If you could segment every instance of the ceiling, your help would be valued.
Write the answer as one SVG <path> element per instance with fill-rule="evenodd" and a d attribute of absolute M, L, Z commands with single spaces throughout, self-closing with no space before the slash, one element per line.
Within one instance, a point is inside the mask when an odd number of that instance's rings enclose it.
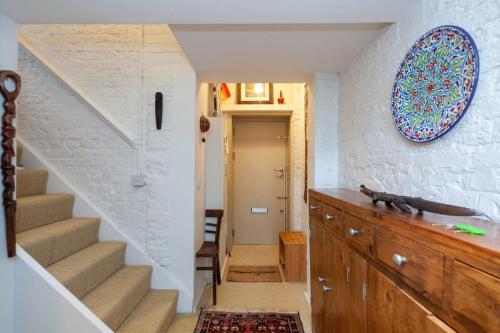
<path fill-rule="evenodd" d="M 0 0 L 0 11 L 12 17 L 20 23 L 157 23 L 180 24 L 258 24 L 267 23 L 271 24 L 286 23 L 357 23 L 394 22 L 405 7 L 416 1 L 414 0 L 255 0 L 249 1 L 237 0 L 82 0 Z"/>
<path fill-rule="evenodd" d="M 156 23 L 169 24 L 191 63 L 202 81 L 249 82 L 253 81 L 296 82 L 306 82 L 314 73 L 339 71 L 345 68 L 359 52 L 389 24 L 396 21 L 405 9 L 417 1 L 411 0 L 256 0 L 249 1 L 235 0 L 24 0 L 0 0 L 0 11 L 10 16 L 20 23 L 110 23 Z"/>
<path fill-rule="evenodd" d="M 197 73 L 200 80 L 206 82 L 305 82 L 315 73 L 335 72 L 344 69 L 368 42 L 374 39 L 386 24 L 315 24 L 311 25 L 196 25 L 171 25 L 171 28 Z"/>

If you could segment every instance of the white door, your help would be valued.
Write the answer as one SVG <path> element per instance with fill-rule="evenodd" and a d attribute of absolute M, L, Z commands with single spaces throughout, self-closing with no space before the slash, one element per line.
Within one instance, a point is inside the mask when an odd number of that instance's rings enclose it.
<path fill-rule="evenodd" d="M 255 120 L 236 120 L 233 124 L 233 154 L 234 161 L 233 186 L 234 190 L 233 198 L 234 244 L 278 244 L 279 232 L 286 230 L 287 150 L 288 123 L 284 120 L 259 121 Z"/>

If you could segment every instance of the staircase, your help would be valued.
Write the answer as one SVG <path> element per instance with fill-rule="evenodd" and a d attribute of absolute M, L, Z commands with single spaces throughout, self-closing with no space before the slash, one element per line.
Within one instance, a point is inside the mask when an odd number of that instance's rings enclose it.
<path fill-rule="evenodd" d="M 66 193 L 46 193 L 49 173 L 45 170 L 25 170 L 17 170 L 17 216 L 16 221 L 17 243 L 109 327 L 113 331 L 123 333 L 165 333 L 175 317 L 178 294 L 178 290 L 159 290 L 151 289 L 152 266 L 126 266 L 125 261 L 126 242 L 99 241 L 98 237 L 100 224 L 100 219 L 91 217 L 73 217 L 74 195 Z"/>

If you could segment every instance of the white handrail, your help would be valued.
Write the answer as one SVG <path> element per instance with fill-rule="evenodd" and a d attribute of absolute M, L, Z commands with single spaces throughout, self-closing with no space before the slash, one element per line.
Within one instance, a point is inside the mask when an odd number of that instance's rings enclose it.
<path fill-rule="evenodd" d="M 131 148 L 136 148 L 134 141 L 128 134 L 112 121 L 110 119 L 111 117 L 100 107 L 96 105 L 87 97 L 83 91 L 82 91 L 47 59 L 38 51 L 30 43 L 21 33 L 18 37 L 19 44 L 26 52 L 47 69 L 66 87 L 70 90 L 72 94 L 76 97 L 93 112 L 112 130 L 126 142 Z"/>

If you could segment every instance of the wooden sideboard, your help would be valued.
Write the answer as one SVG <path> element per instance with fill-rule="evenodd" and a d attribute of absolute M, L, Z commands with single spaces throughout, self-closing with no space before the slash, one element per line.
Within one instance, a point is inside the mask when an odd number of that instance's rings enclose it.
<path fill-rule="evenodd" d="M 313 329 L 315 333 L 352 333 L 447 332 L 500 333 L 500 225 L 476 218 L 443 216 L 426 212 L 422 215 L 401 213 L 396 208 L 387 208 L 382 202 L 374 206 L 369 198 L 359 192 L 343 189 L 314 189 L 309 192 L 311 295 Z M 435 225 L 465 223 L 487 230 L 486 236 L 475 236 L 446 229 Z"/>

